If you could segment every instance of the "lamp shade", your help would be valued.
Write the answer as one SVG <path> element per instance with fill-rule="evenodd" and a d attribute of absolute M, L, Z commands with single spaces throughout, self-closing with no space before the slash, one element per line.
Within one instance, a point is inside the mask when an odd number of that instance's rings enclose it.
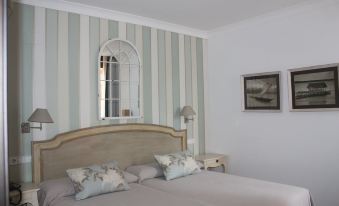
<path fill-rule="evenodd" d="M 45 109 L 37 108 L 32 114 L 29 118 L 28 121 L 30 122 L 47 123 L 53 123 L 53 121 L 47 109 Z"/>
<path fill-rule="evenodd" d="M 180 114 L 181 114 L 181 116 L 187 117 L 192 116 L 196 114 L 192 107 L 190 106 L 184 106 Z"/>

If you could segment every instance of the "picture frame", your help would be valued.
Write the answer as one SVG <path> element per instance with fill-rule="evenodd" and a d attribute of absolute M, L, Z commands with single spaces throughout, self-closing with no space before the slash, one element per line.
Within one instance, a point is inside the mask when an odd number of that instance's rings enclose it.
<path fill-rule="evenodd" d="M 339 110 L 339 95 L 338 90 L 339 86 L 338 81 L 338 72 L 339 62 L 334 64 L 330 64 L 308 67 L 293 69 L 288 70 L 289 96 L 289 103 L 290 111 L 324 111 Z"/>
<path fill-rule="evenodd" d="M 246 112 L 250 111 L 263 112 L 281 112 L 281 71 L 271 72 L 257 73 L 241 75 L 242 97 L 242 111 Z"/>

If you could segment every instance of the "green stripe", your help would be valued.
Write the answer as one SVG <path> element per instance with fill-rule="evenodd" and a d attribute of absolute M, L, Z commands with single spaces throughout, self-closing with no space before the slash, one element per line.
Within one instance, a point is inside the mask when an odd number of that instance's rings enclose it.
<path fill-rule="evenodd" d="M 15 182 L 32 182 L 32 167 L 30 162 L 28 163 L 22 163 L 17 165 L 11 166 L 8 167 L 9 173 L 9 180 Z M 14 9 L 13 10 L 14 12 Z"/>
<path fill-rule="evenodd" d="M 32 113 L 35 108 L 33 108 L 33 81 L 33 55 L 34 35 L 33 37 L 34 29 L 34 7 L 28 5 L 18 4 L 18 8 L 17 12 L 18 16 L 18 42 L 21 48 L 19 54 L 17 58 L 19 62 L 19 70 L 21 86 L 20 90 L 21 95 L 20 99 L 21 105 L 21 122 L 27 122 L 27 120 Z M 21 134 L 21 138 L 20 140 L 21 146 L 19 146 L 20 150 L 20 155 L 31 155 L 31 149 L 32 133 L 27 134 Z M 31 165 L 27 166 L 25 172 L 20 172 L 20 179 L 23 181 L 32 181 L 31 170 Z"/>
<path fill-rule="evenodd" d="M 158 77 L 159 97 L 159 124 L 162 125 L 166 125 L 167 115 L 166 116 L 167 111 L 166 102 L 166 63 L 165 42 L 165 32 L 160 30 L 159 29 L 157 33 L 158 35 Z"/>
<path fill-rule="evenodd" d="M 172 64 L 172 80 L 173 110 L 173 122 L 174 120 L 173 127 L 176 129 L 180 129 L 181 124 L 180 109 L 180 83 L 179 62 L 179 37 L 177 33 L 173 33 L 171 34 Z"/>
<path fill-rule="evenodd" d="M 54 137 L 58 132 L 58 101 L 57 103 L 58 95 L 57 89 L 58 87 L 58 62 L 57 58 L 58 54 L 58 13 L 56 10 L 46 9 L 46 51 L 46 79 L 47 107 L 54 121 L 54 124 L 48 124 L 47 129 L 47 137 L 50 138 Z"/>
<path fill-rule="evenodd" d="M 98 100 L 97 95 L 98 87 L 97 83 L 98 79 L 97 73 L 98 69 L 97 61 L 100 45 L 100 27 L 99 18 L 90 17 L 89 24 L 89 29 L 90 31 L 89 36 L 90 46 L 89 44 L 90 50 L 89 48 L 90 54 L 89 58 L 90 64 L 90 112 L 91 126 L 99 125 L 98 114 Z"/>
<path fill-rule="evenodd" d="M 32 164 L 30 163 L 23 163 L 25 164 L 20 164 L 18 165 L 18 169 L 20 174 L 21 182 L 31 182 L 32 180 Z"/>
<path fill-rule="evenodd" d="M 126 26 L 126 40 L 130 42 L 135 46 L 136 42 L 135 25 L 133 24 L 127 23 Z M 137 121 L 137 119 L 129 119 L 128 118 L 127 123 L 136 123 Z"/>
<path fill-rule="evenodd" d="M 18 26 L 18 39 L 20 47 L 21 47 L 19 55 L 17 58 L 19 62 L 19 68 L 21 87 L 20 89 L 21 93 L 21 100 L 20 98 L 21 106 L 21 122 L 26 122 L 29 117 L 33 111 L 32 98 L 33 91 L 32 76 L 33 45 L 34 19 L 34 7 L 22 4 L 18 4 Z M 32 140 L 32 133 L 26 134 L 21 134 L 21 155 L 31 155 L 31 150 L 30 143 Z"/>
<path fill-rule="evenodd" d="M 80 44 L 80 15 L 70 13 L 68 20 L 69 21 L 68 26 L 68 42 L 69 50 L 68 54 L 69 66 L 69 92 L 70 110 L 72 114 L 70 117 L 70 129 L 75 129 L 79 128 L 80 121 L 79 120 L 79 66 Z"/>
<path fill-rule="evenodd" d="M 126 39 L 132 43 L 134 45 L 136 44 L 135 29 L 135 25 L 133 24 L 127 23 L 127 27 L 126 32 L 127 32 L 126 37 L 127 35 Z"/>
<path fill-rule="evenodd" d="M 111 39 L 118 38 L 119 26 L 118 22 L 116 21 L 109 20 L 108 23 L 108 39 Z"/>
<path fill-rule="evenodd" d="M 204 96 L 204 81 L 203 60 L 203 41 L 200 37 L 197 40 L 197 71 L 198 101 L 198 119 L 199 139 L 199 152 L 201 153 L 205 153 L 205 125 Z"/>
<path fill-rule="evenodd" d="M 142 29 L 143 35 L 143 69 L 144 95 L 144 122 L 147 123 L 152 123 L 152 82 L 151 61 L 151 29 L 148 27 L 144 27 L 144 25 Z"/>
<path fill-rule="evenodd" d="M 190 36 L 186 36 L 184 37 L 185 63 L 185 87 L 186 93 L 185 91 L 186 97 L 186 105 L 188 105 L 193 106 L 192 87 L 192 68 L 191 49 L 191 38 Z M 187 124 L 187 132 L 188 138 L 192 138 L 193 136 L 193 124 Z"/>
<path fill-rule="evenodd" d="M 185 51 L 185 70 L 186 94 L 186 105 L 194 106 L 192 104 L 193 101 L 192 98 L 192 67 L 191 48 L 191 37 L 187 36 L 184 37 Z"/>

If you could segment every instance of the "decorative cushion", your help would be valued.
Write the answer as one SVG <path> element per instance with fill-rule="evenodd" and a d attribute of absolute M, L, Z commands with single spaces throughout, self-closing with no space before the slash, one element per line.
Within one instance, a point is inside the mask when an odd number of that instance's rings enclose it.
<path fill-rule="evenodd" d="M 192 155 L 187 151 L 186 152 L 182 152 L 164 155 L 154 155 L 155 158 L 162 168 L 166 179 L 167 180 L 175 179 L 176 178 L 185 176 L 199 172 L 200 172 L 200 169 Z"/>
<path fill-rule="evenodd" d="M 85 199 L 89 197 L 111 192 L 126 190 L 130 189 L 129 188 L 128 184 L 124 178 L 122 171 L 117 166 L 116 162 L 109 163 L 100 165 L 94 165 L 87 167 L 72 169 L 66 171 L 73 184 L 76 194 L 74 199 L 79 200 Z"/>
<path fill-rule="evenodd" d="M 158 163 L 154 162 L 155 163 L 151 163 L 142 165 L 133 165 L 126 168 L 126 171 L 138 177 L 138 181 L 139 183 L 143 181 L 144 180 L 159 177 L 164 175 L 162 169 Z"/>

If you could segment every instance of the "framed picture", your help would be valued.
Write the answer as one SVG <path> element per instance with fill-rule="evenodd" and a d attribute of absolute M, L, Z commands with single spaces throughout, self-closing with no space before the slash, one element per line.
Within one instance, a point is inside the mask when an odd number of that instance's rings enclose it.
<path fill-rule="evenodd" d="M 274 112 L 280 111 L 280 72 L 270 72 L 268 73 L 261 73 L 242 75 L 241 78 L 241 82 L 243 90 L 243 99 L 242 103 L 243 111 L 276 111 Z"/>
<path fill-rule="evenodd" d="M 316 66 L 304 68 L 294 69 L 289 70 L 288 76 L 289 82 L 289 91 L 290 111 L 315 111 L 338 110 L 339 108 L 338 83 L 338 68 L 339 64 L 330 64 L 326 65 Z"/>

